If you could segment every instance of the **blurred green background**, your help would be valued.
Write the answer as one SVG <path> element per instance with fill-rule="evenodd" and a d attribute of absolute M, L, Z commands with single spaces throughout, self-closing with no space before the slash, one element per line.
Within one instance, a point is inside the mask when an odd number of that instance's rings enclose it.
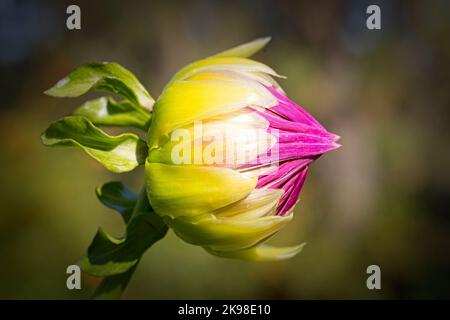
<path fill-rule="evenodd" d="M 255 57 L 289 78 L 280 82 L 292 99 L 307 109 L 332 132 L 341 135 L 343 147 L 322 157 L 312 166 L 293 222 L 273 239 L 274 244 L 308 243 L 303 252 L 291 260 L 274 263 L 253 263 L 217 258 L 176 238 L 171 232 L 145 255 L 123 298 L 144 299 L 218 299 L 401 298 L 450 298 L 450 168 L 449 85 L 450 63 L 450 3 L 446 1 L 161 1 L 22 1 L 2 0 L 0 6 L 0 86 L 2 102 L 0 108 L 0 299 L 88 298 L 99 280 L 83 274 L 81 291 L 66 289 L 66 267 L 82 256 L 99 226 L 118 236 L 124 231 L 119 216 L 98 203 L 93 189 L 102 182 L 120 178 L 137 191 L 144 180 L 143 168 L 118 176 L 109 173 L 77 149 L 54 149 L 42 147 L 39 136 L 49 123 L 70 112 L 93 94 L 79 99 L 54 99 L 41 93 L 80 64 L 92 61 L 116 61 L 133 71 L 153 96 L 157 96 L 165 83 L 176 70 L 188 62 L 258 37 L 272 35 L 270 46 Z M 73 2 L 82 8 L 82 30 L 70 31 L 65 28 L 66 7 Z M 371 31 L 366 28 L 366 8 L 370 3 L 381 6 L 382 31 Z M 380 265 L 382 274 L 382 290 L 366 289 L 366 267 L 372 264 Z"/>

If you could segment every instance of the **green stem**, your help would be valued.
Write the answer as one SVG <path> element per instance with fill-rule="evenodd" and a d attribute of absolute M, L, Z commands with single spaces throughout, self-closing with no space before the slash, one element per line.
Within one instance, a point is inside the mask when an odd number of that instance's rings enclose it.
<path fill-rule="evenodd" d="M 149 247 L 162 238 L 163 238 L 167 231 L 167 227 L 156 213 L 154 213 L 148 201 L 146 189 L 145 185 L 140 192 L 127 227 L 127 235 L 131 237 L 130 230 L 131 223 L 145 224 L 146 227 L 144 231 L 145 235 L 145 241 L 140 243 L 144 245 L 144 249 L 141 255 L 135 265 L 124 273 L 108 276 L 103 279 L 95 291 L 92 297 L 94 299 L 105 299 L 110 300 L 115 299 L 119 299 L 125 290 L 141 259 L 142 255 Z"/>
<path fill-rule="evenodd" d="M 113 300 L 120 299 L 128 284 L 139 262 L 139 260 L 133 267 L 124 273 L 112 276 L 105 277 L 97 288 L 93 294 L 92 299 L 105 300 Z"/>

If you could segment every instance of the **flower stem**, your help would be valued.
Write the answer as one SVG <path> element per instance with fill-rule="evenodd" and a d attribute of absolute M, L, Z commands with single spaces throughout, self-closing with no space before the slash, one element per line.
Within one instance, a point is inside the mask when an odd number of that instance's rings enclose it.
<path fill-rule="evenodd" d="M 149 247 L 165 236 L 168 228 L 160 217 L 152 210 L 147 197 L 146 187 L 144 186 L 140 192 L 130 219 L 127 225 L 127 236 L 132 236 L 131 233 L 130 226 L 134 224 L 135 231 L 138 228 L 145 234 L 145 239 L 141 239 L 141 245 L 143 245 L 142 253 L 135 265 L 123 273 L 104 277 L 92 296 L 93 299 L 104 299 L 106 300 L 119 299 L 125 290 L 140 261 L 143 254 Z M 135 226 L 139 223 L 139 227 Z"/>
<path fill-rule="evenodd" d="M 93 294 L 92 299 L 105 300 L 114 300 L 119 299 L 125 290 L 139 262 L 139 260 L 133 267 L 124 273 L 112 276 L 105 277 L 97 288 Z"/>

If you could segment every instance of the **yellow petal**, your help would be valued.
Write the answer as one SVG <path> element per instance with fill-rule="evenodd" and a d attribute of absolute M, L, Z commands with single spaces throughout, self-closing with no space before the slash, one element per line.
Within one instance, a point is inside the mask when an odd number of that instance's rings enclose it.
<path fill-rule="evenodd" d="M 241 73 L 247 73 L 258 72 L 270 75 L 276 77 L 284 78 L 273 70 L 273 69 L 264 64 L 247 58 L 223 56 L 214 56 L 196 61 L 183 68 L 175 74 L 166 87 L 167 88 L 172 83 L 177 80 L 183 80 L 197 73 L 203 72 L 220 71 L 231 71 Z"/>
<path fill-rule="evenodd" d="M 235 250 L 239 250 L 251 247 L 270 237 L 288 223 L 293 217 L 292 212 L 288 215 L 282 216 L 264 216 L 260 218 L 247 220 L 242 220 L 230 218 L 218 218 L 212 214 L 207 214 L 196 217 L 179 217 L 174 219 L 166 218 L 165 221 L 175 232 L 180 237 L 187 242 L 197 245 L 207 246 L 213 250 L 224 251 Z"/>
<path fill-rule="evenodd" d="M 284 91 L 275 79 L 269 75 L 259 72 L 253 72 L 251 73 L 247 73 L 247 76 L 256 80 L 264 85 L 268 87 L 274 87 L 280 92 L 286 95 L 285 91 Z"/>
<path fill-rule="evenodd" d="M 227 70 L 205 70 L 204 71 L 195 73 L 185 79 L 194 80 L 231 80 L 238 79 L 238 80 L 243 78 L 256 81 L 262 84 L 267 87 L 275 87 L 279 92 L 284 93 L 284 91 L 271 75 L 261 72 L 240 72 L 237 70 Z"/>
<path fill-rule="evenodd" d="M 200 123 L 195 123 L 184 127 L 169 134 L 170 140 L 164 142 L 157 148 L 152 149 L 149 155 L 150 162 L 173 164 L 212 165 L 233 168 L 242 167 L 242 165 L 249 164 L 256 160 L 260 154 L 266 154 L 267 150 L 273 147 L 277 141 L 276 137 L 266 130 L 269 124 L 263 117 L 254 112 L 241 112 L 242 109 L 239 111 L 228 115 L 213 117 Z"/>
<path fill-rule="evenodd" d="M 249 71 L 266 73 L 275 76 L 279 76 L 274 70 L 263 64 L 246 58 L 251 56 L 266 46 L 271 39 L 269 36 L 264 38 L 260 38 L 224 51 L 210 57 L 193 62 L 180 70 L 171 80 L 169 84 L 174 81 L 187 78 L 188 76 L 198 72 L 217 70 L 231 70 L 243 72 L 243 71 L 248 72 Z"/>
<path fill-rule="evenodd" d="M 249 177 L 234 170 L 225 168 L 194 166 L 186 165 L 170 165 L 158 163 L 152 163 L 147 161 L 146 165 L 147 187 L 148 196 L 153 209 L 162 216 L 166 215 L 171 217 L 188 216 L 195 216 L 207 213 L 238 201 L 246 197 L 255 187 L 257 180 Z"/>
<path fill-rule="evenodd" d="M 277 261 L 291 258 L 303 250 L 305 243 L 298 245 L 294 246 L 280 247 L 276 247 L 268 245 L 261 244 L 251 248 L 242 250 L 234 251 L 221 251 L 213 250 L 207 247 L 204 247 L 206 251 L 214 255 L 222 257 L 252 261 Z"/>
<path fill-rule="evenodd" d="M 225 57 L 241 57 L 245 58 L 249 57 L 253 55 L 265 47 L 271 39 L 271 37 L 265 37 L 263 38 L 259 38 L 254 40 L 250 42 L 245 43 L 224 51 L 220 53 L 215 55 L 217 58 L 218 56 Z"/>
<path fill-rule="evenodd" d="M 276 105 L 277 101 L 273 95 L 265 88 L 256 82 L 251 80 L 242 79 L 233 81 L 223 80 L 193 80 L 177 81 L 165 90 L 155 104 L 149 134 L 149 147 L 152 148 L 159 146 L 160 139 L 167 139 L 168 134 L 173 130 L 192 123 L 196 120 L 203 120 L 208 118 L 233 112 L 251 105 L 263 107 L 270 107 Z"/>
<path fill-rule="evenodd" d="M 212 213 L 218 218 L 231 218 L 234 220 L 250 220 L 273 214 L 274 214 L 279 201 L 284 192 L 282 189 L 271 189 L 264 188 L 252 190 L 252 193 L 245 198 L 228 206 L 221 208 Z"/>

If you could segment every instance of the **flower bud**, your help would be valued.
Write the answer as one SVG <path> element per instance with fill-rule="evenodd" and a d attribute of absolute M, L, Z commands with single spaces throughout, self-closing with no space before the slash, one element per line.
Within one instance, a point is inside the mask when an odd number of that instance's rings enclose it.
<path fill-rule="evenodd" d="M 322 154 L 340 146 L 336 142 L 339 137 L 329 132 L 307 112 L 288 98 L 274 78 L 280 76 L 268 66 L 247 58 L 264 46 L 270 39 L 259 39 L 188 65 L 179 71 L 171 80 L 155 103 L 148 138 L 149 154 L 146 163 L 147 191 L 150 204 L 180 238 L 191 244 L 202 246 L 210 253 L 224 257 L 254 260 L 277 260 L 291 257 L 301 250 L 302 246 L 277 248 L 262 244 L 292 220 L 294 208 L 305 180 L 309 165 Z"/>

